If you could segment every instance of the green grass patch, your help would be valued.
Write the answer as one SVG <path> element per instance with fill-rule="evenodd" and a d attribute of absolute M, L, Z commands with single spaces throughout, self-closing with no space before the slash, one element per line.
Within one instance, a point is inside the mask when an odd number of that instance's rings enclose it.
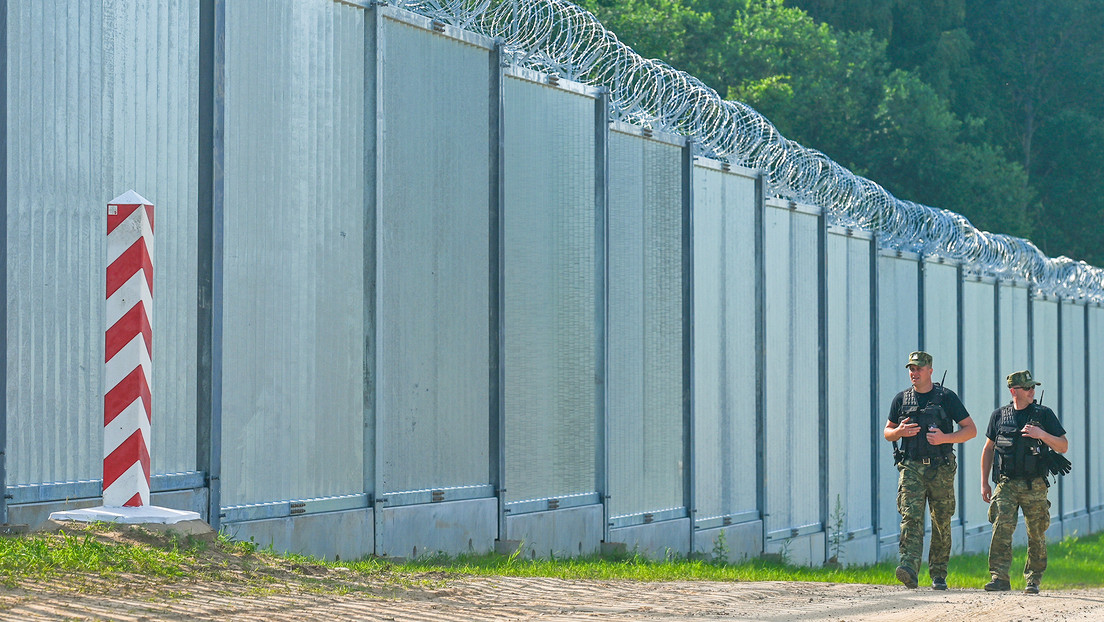
<path fill-rule="evenodd" d="M 899 585 L 894 575 L 896 562 L 885 562 L 874 565 L 812 568 L 764 559 L 735 563 L 677 559 L 651 560 L 638 555 L 598 556 L 568 559 L 525 559 L 516 554 L 510 556 L 488 555 L 438 556 L 410 561 L 404 564 L 404 569 L 416 572 L 437 572 L 453 575 L 490 575 L 536 577 L 540 576 L 567 579 L 625 579 L 647 581 L 705 580 L 714 581 L 801 581 Z M 1048 544 L 1048 568 L 1042 585 L 1048 589 L 1062 589 L 1104 586 L 1104 534 L 1099 533 L 1086 537 L 1066 539 Z M 948 581 L 952 588 L 981 588 L 989 579 L 987 553 L 952 556 L 950 561 Z M 1014 589 L 1023 587 L 1022 569 L 1026 558 L 1026 547 L 1014 550 L 1011 575 Z M 926 564 L 921 570 L 921 584 L 927 577 Z"/>
<path fill-rule="evenodd" d="M 183 551 L 175 541 L 167 548 L 149 546 L 137 543 L 112 543 L 96 536 L 93 530 L 80 533 L 37 534 L 15 537 L 0 537 L 0 575 L 9 580 L 21 576 L 48 576 L 63 572 L 82 572 L 106 574 L 129 573 L 160 577 L 180 576 L 183 572 L 183 565 L 193 557 L 194 551 Z"/>
<path fill-rule="evenodd" d="M 304 555 L 278 555 L 270 550 L 261 550 L 252 542 L 233 542 L 223 535 L 208 540 L 118 529 L 114 526 L 94 524 L 76 531 L 0 537 L 0 582 L 9 587 L 26 578 L 53 577 L 65 573 L 85 573 L 102 576 L 124 573 L 165 580 L 185 576 L 212 581 L 246 582 L 260 593 L 283 590 L 288 577 L 296 577 L 301 588 L 329 592 L 361 592 L 370 588 L 362 579 L 376 578 L 371 590 L 439 587 L 449 576 L 484 575 L 606 580 L 669 581 L 800 581 L 898 585 L 894 575 L 895 561 L 873 565 L 811 568 L 769 559 L 756 559 L 734 564 L 674 557 L 656 561 L 634 553 L 561 559 L 527 559 L 517 553 L 507 556 L 493 554 L 427 557 L 400 564 L 377 558 L 349 561 L 328 562 Z M 1068 538 L 1048 545 L 1049 565 L 1042 585 L 1048 590 L 1104 586 L 1104 532 L 1080 538 Z M 981 588 L 989 579 L 986 553 L 952 556 L 948 581 L 952 588 Z M 1018 548 L 1014 553 L 1011 576 L 1014 589 L 1022 588 L 1026 549 Z M 921 584 L 926 583 L 927 567 L 921 568 Z"/>

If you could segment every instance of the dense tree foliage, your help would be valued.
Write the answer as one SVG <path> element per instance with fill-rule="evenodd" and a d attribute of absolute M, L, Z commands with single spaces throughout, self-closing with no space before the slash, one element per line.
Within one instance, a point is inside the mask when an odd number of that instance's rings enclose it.
<path fill-rule="evenodd" d="M 960 212 L 979 228 L 1031 238 L 1047 255 L 1065 255 L 1104 267 L 1104 250 L 1099 243 L 1104 207 L 1104 13 L 1094 0 L 582 0 L 617 36 L 644 56 L 658 58 L 697 77 L 726 97 L 748 103 L 765 115 L 788 137 L 823 152 L 850 169 L 879 183 L 898 197 Z"/>

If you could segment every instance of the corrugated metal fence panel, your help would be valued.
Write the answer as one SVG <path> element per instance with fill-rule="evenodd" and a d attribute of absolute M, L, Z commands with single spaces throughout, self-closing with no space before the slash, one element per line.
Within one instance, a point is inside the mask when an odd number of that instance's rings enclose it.
<path fill-rule="evenodd" d="M 1088 474 L 1090 485 L 1088 501 L 1091 510 L 1095 512 L 1104 509 L 1104 446 L 1104 308 L 1094 305 L 1088 309 L 1088 326 L 1091 344 L 1088 349 L 1089 365 L 1089 392 L 1088 410 L 1090 421 L 1090 427 L 1086 435 L 1088 444 L 1090 461 L 1084 467 Z"/>
<path fill-rule="evenodd" d="M 504 296 L 504 377 L 506 502 L 594 492 L 597 443 L 596 360 L 595 185 L 594 98 L 512 77 L 504 78 L 505 135 Z"/>
<path fill-rule="evenodd" d="M 958 371 L 959 354 L 958 349 L 958 270 L 956 265 L 925 260 L 923 265 L 924 291 L 924 336 L 922 348 L 933 357 L 933 381 L 937 383 L 943 380 L 946 371 L 945 386 L 957 392 L 962 386 Z"/>
<path fill-rule="evenodd" d="M 828 506 L 831 518 L 839 502 L 844 522 L 843 530 L 846 534 L 872 530 L 871 445 L 864 438 L 874 442 L 877 449 L 883 449 L 881 429 L 871 430 L 871 334 L 873 330 L 871 308 L 871 239 L 831 232 L 827 240 L 827 298 L 828 364 L 827 368 L 828 404 L 828 463 L 829 475 Z"/>
<path fill-rule="evenodd" d="M 774 205 L 766 210 L 764 221 L 766 385 L 765 389 L 766 483 L 765 515 L 767 536 L 770 540 L 789 538 L 795 529 L 804 533 L 820 528 L 820 459 L 819 412 L 820 374 L 808 374 L 809 364 L 815 364 L 819 350 L 818 287 L 818 218 L 814 215 Z"/>
<path fill-rule="evenodd" d="M 609 512 L 612 518 L 684 507 L 683 482 L 682 320 L 681 151 L 677 146 L 611 130 L 609 150 L 609 251 L 607 413 L 609 433 Z"/>
<path fill-rule="evenodd" d="M 490 476 L 489 204 L 490 129 L 489 124 L 489 49 L 461 42 L 393 19 L 381 19 L 379 48 L 384 60 L 380 68 L 380 203 L 378 207 L 377 334 L 377 457 L 379 493 L 487 484 Z"/>
<path fill-rule="evenodd" d="M 1003 281 L 998 283 L 999 307 L 999 341 L 1000 363 L 997 373 L 997 405 L 1008 402 L 1010 398 L 1004 378 L 1012 372 L 1028 368 L 1028 344 L 1029 326 L 1027 313 L 1028 305 L 1028 291 L 1026 285 Z M 987 418 L 979 418 L 978 425 L 985 425 Z M 979 428 L 979 437 L 985 434 L 984 428 Z"/>
<path fill-rule="evenodd" d="M 739 515 L 746 519 L 757 519 L 756 496 L 757 468 L 755 436 L 748 432 L 756 427 L 755 409 L 749 406 L 755 383 L 755 328 L 754 298 L 755 178 L 702 166 L 694 167 L 694 393 L 696 522 L 710 524 L 716 520 Z"/>
<path fill-rule="evenodd" d="M 367 205 L 364 154 L 364 12 L 353 7 L 326 1 L 256 0 L 226 4 L 225 180 L 225 273 L 222 504 L 231 505 L 362 492 L 364 362 L 364 212 Z"/>
<path fill-rule="evenodd" d="M 980 458 L 990 414 L 997 406 L 994 388 L 999 372 L 995 368 L 995 282 L 966 277 L 963 283 L 963 349 L 962 356 L 965 361 L 961 397 L 978 430 L 979 437 L 958 446 L 958 470 L 962 472 L 966 488 L 963 506 L 957 510 L 969 534 L 989 528 L 987 515 L 988 507 L 977 492 L 980 485 Z"/>
<path fill-rule="evenodd" d="M 917 259 L 909 256 L 901 257 L 880 253 L 877 257 L 878 318 L 878 407 L 883 416 L 879 418 L 883 428 L 888 418 L 891 402 L 896 394 L 910 386 L 905 365 L 910 352 L 917 349 L 919 334 Z M 899 517 L 896 505 L 898 473 L 893 463 L 891 445 L 882 438 L 876 449 L 877 456 L 879 491 L 879 536 L 887 541 L 895 540 L 899 532 Z"/>
<path fill-rule="evenodd" d="M 1032 334 L 1033 348 L 1033 361 L 1030 367 L 1033 377 L 1044 384 L 1036 392 L 1036 399 L 1053 409 L 1064 427 L 1068 422 L 1060 404 L 1058 362 L 1058 301 L 1054 298 L 1039 297 L 1038 293 L 1031 301 L 1033 330 Z M 1058 499 L 1056 494 L 1052 499 L 1051 516 L 1054 521 L 1060 520 L 1060 516 Z M 1062 485 L 1059 481 L 1059 490 Z"/>
<path fill-rule="evenodd" d="M 1087 465 L 1088 437 L 1086 433 L 1085 366 L 1085 305 L 1063 301 L 1060 306 L 1062 334 L 1061 343 L 1061 388 L 1060 413 L 1061 421 L 1067 432 L 1068 450 L 1064 456 L 1074 464 Z M 1087 468 L 1075 468 L 1061 478 L 1062 513 L 1064 517 L 1073 518 L 1087 513 L 1086 482 Z"/>
<path fill-rule="evenodd" d="M 98 479 L 102 476 L 105 246 L 106 202 L 132 188 L 156 204 L 153 406 L 152 468 L 155 473 L 191 470 L 195 464 L 195 227 L 197 10 L 192 2 L 165 1 L 152 9 L 140 1 L 97 3 L 51 1 L 8 3 L 8 41 L 21 43 L 8 46 L 8 252 L 7 405 L 8 416 L 7 483 L 12 484 Z"/>

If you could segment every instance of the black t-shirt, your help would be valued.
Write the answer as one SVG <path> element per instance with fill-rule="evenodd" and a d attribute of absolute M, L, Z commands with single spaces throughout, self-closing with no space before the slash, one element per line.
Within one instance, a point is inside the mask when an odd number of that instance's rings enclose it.
<path fill-rule="evenodd" d="M 1058 437 L 1064 436 L 1066 432 L 1053 411 L 1048 407 L 1033 403 L 1023 410 L 1013 410 L 1017 429 L 1022 429 L 1031 419 L 1035 419 L 1040 427 L 1049 434 Z M 1002 409 L 998 408 L 991 414 L 986 433 L 986 437 L 991 440 L 996 441 Z"/>
<path fill-rule="evenodd" d="M 934 385 L 932 390 L 925 393 L 915 392 L 918 410 L 923 410 L 935 393 L 939 391 L 943 393 L 940 405 L 951 420 L 957 423 L 970 416 L 960 399 L 954 391 L 942 387 L 938 385 Z M 889 421 L 897 425 L 903 417 L 902 411 L 905 391 L 901 391 L 894 398 L 891 404 L 889 416 Z M 945 433 L 954 433 L 953 426 L 948 424 L 949 429 L 940 429 Z"/>

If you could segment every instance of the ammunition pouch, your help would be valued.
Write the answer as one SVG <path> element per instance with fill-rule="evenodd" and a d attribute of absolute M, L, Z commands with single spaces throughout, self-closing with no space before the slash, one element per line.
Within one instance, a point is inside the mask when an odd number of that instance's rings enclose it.
<path fill-rule="evenodd" d="M 903 401 L 902 418 L 908 417 L 920 427 L 918 434 L 912 437 L 902 438 L 901 443 L 903 458 L 918 460 L 949 457 L 953 452 L 953 444 L 932 445 L 927 442 L 927 434 L 931 428 L 935 427 L 948 434 L 953 432 L 953 423 L 942 406 L 943 388 L 938 386 L 925 407 L 919 408 L 913 388 L 906 390 Z M 899 463 L 895 449 L 895 462 Z"/>
<path fill-rule="evenodd" d="M 1002 406 L 995 444 L 995 451 L 1000 476 L 1021 479 L 1032 479 L 1036 477 L 1045 477 L 1049 474 L 1062 475 L 1070 473 L 1071 463 L 1044 443 L 1036 439 L 1023 436 L 1021 426 L 1017 424 L 1012 405 Z M 1033 415 L 1026 423 L 1036 426 L 1040 425 Z"/>

